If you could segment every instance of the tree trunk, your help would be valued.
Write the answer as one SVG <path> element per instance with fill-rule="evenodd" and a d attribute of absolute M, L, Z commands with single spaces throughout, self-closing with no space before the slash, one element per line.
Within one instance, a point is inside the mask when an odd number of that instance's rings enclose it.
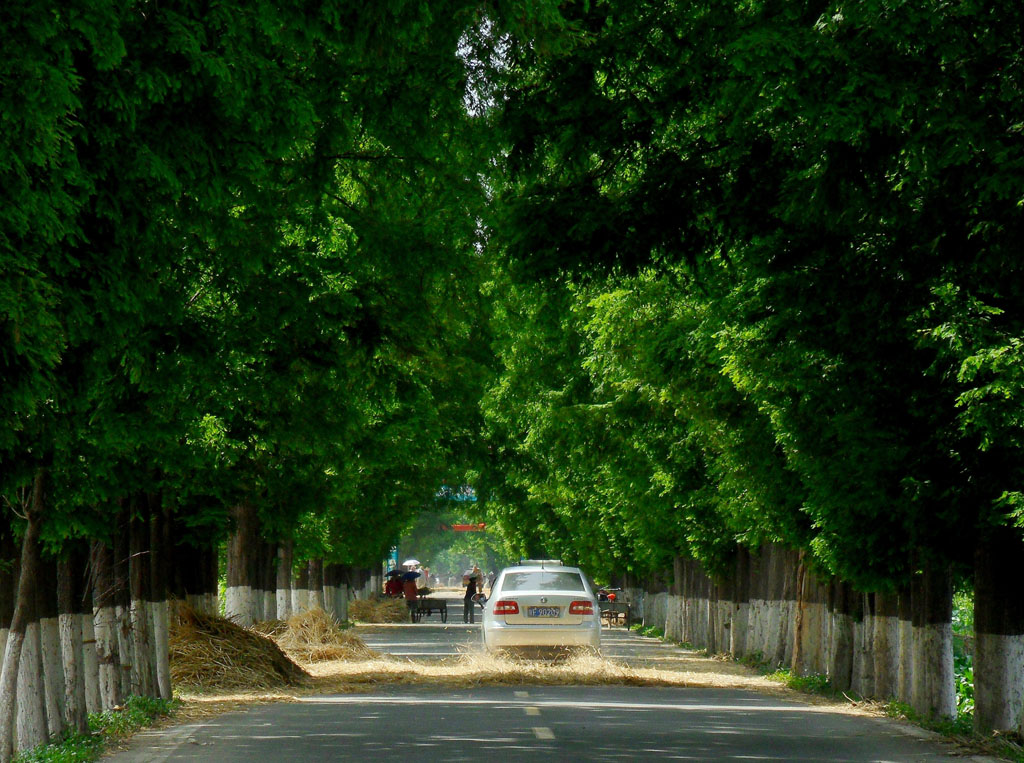
<path fill-rule="evenodd" d="M 746 643 L 746 653 L 756 658 L 765 659 L 765 642 L 766 612 L 765 605 L 767 581 L 766 566 L 766 545 L 762 545 L 756 554 L 752 552 L 749 559 L 749 608 L 748 627 Z"/>
<path fill-rule="evenodd" d="M 773 663 L 779 650 L 779 636 L 781 629 L 781 604 L 780 600 L 782 587 L 780 579 L 779 558 L 779 548 L 774 544 L 766 544 L 761 570 L 763 578 L 764 607 L 763 644 L 762 651 L 765 661 L 775 667 L 780 666 Z"/>
<path fill-rule="evenodd" d="M 700 599 L 701 619 L 702 629 L 706 648 L 710 654 L 720 653 L 718 637 L 719 624 L 717 617 L 717 610 L 716 587 L 713 581 L 709 579 L 706 575 L 702 574 L 701 587 L 702 598 Z"/>
<path fill-rule="evenodd" d="M 228 562 L 225 616 L 243 626 L 251 626 L 257 619 L 255 602 L 258 588 L 258 557 L 259 549 L 258 518 L 255 506 L 246 500 L 234 507 L 232 513 L 235 525 L 229 540 L 227 562 Z"/>
<path fill-rule="evenodd" d="M 309 609 L 309 566 L 308 562 L 298 566 L 295 576 L 295 584 L 293 590 L 293 612 L 296 614 L 301 614 Z"/>
<path fill-rule="evenodd" d="M 262 599 L 261 603 L 263 620 L 275 620 L 279 619 L 277 608 L 276 582 L 277 578 L 277 545 L 270 542 L 262 542 L 261 547 L 261 591 Z"/>
<path fill-rule="evenodd" d="M 908 704 L 912 704 L 914 678 L 913 619 L 912 586 L 906 585 L 900 589 L 898 596 L 898 660 L 896 696 L 899 701 Z"/>
<path fill-rule="evenodd" d="M 798 676 L 807 675 L 804 663 L 804 631 L 807 605 L 806 596 L 807 571 L 804 559 L 805 553 L 801 549 L 796 574 L 796 596 L 797 600 L 794 621 L 794 644 L 791 668 L 793 673 Z"/>
<path fill-rule="evenodd" d="M 205 611 L 211 614 L 217 615 L 221 614 L 222 609 L 219 590 L 219 553 L 216 545 L 211 545 L 204 553 L 204 584 L 206 607 Z"/>
<path fill-rule="evenodd" d="M 774 639 L 774 653 L 772 659 L 772 665 L 778 668 L 791 663 L 793 647 L 791 623 L 795 601 L 795 590 L 797 553 L 778 547 L 775 550 L 772 568 L 773 572 L 773 596 L 775 607 L 774 624 L 775 630 Z"/>
<path fill-rule="evenodd" d="M 59 620 L 57 581 L 57 559 L 45 556 L 40 559 L 38 579 L 36 585 L 38 618 L 40 633 L 40 660 L 43 672 L 45 701 L 48 735 L 51 739 L 62 738 L 65 728 L 66 709 L 65 705 L 66 681 L 63 667 Z"/>
<path fill-rule="evenodd" d="M 874 654 L 873 650 L 874 622 L 874 594 L 858 594 L 860 618 L 854 622 L 854 659 L 852 689 L 861 696 L 870 697 L 874 690 Z"/>
<path fill-rule="evenodd" d="M 82 542 L 74 542 L 58 566 L 58 617 L 61 653 L 65 680 L 65 722 L 72 733 L 83 734 L 88 732 L 86 692 L 83 652 L 83 622 L 81 603 L 85 572 L 85 556 Z"/>
<path fill-rule="evenodd" d="M 952 612 L 952 580 L 949 568 L 930 562 L 925 564 L 923 574 L 918 577 L 913 597 L 914 611 L 913 625 L 914 677 L 913 708 L 926 717 L 955 718 L 956 708 L 953 668 L 951 620 Z"/>
<path fill-rule="evenodd" d="M 155 652 L 153 646 L 149 603 L 152 599 L 150 588 L 150 571 L 152 563 L 149 546 L 150 534 L 148 500 L 138 495 L 134 501 L 129 522 L 129 542 L 130 548 L 129 567 L 130 589 L 129 619 L 131 628 L 132 662 L 132 694 L 144 697 L 152 697 L 156 695 L 155 678 Z"/>
<path fill-rule="evenodd" d="M 129 512 L 125 506 L 125 502 L 121 500 L 113 542 L 113 601 L 116 620 L 115 633 L 117 637 L 120 673 L 119 677 L 121 697 L 127 698 L 138 691 L 132 683 L 135 656 L 131 636 L 130 546 Z"/>
<path fill-rule="evenodd" d="M 99 541 L 93 541 L 90 562 L 92 570 L 93 589 L 95 646 L 98 666 L 98 685 L 100 704 L 103 711 L 110 710 L 122 703 L 120 655 L 119 641 L 117 633 L 118 625 L 115 605 L 114 556 L 111 547 Z"/>
<path fill-rule="evenodd" d="M 309 609 L 323 608 L 323 560 L 319 558 L 309 560 Z"/>
<path fill-rule="evenodd" d="M 26 627 L 17 680 L 17 715 L 15 723 L 16 741 L 16 751 L 21 752 L 49 742 L 49 732 L 47 721 L 45 678 L 43 670 L 41 636 L 38 617 L 33 617 Z"/>
<path fill-rule="evenodd" d="M 750 594 L 750 552 L 746 547 L 740 546 L 737 550 L 734 578 L 729 650 L 732 657 L 737 660 L 747 654 L 747 640 L 749 624 Z"/>
<path fill-rule="evenodd" d="M 974 718 L 975 730 L 980 733 L 1024 731 L 1024 599 L 1019 588 L 1024 577 L 1024 549 L 1019 530 L 1011 528 L 996 528 L 978 542 L 975 555 L 975 585 Z"/>
<path fill-rule="evenodd" d="M 896 596 L 888 593 L 878 593 L 876 597 L 876 605 L 874 639 L 874 691 L 873 696 L 879 699 L 887 699 L 896 695 L 898 662 L 898 601 Z"/>
<path fill-rule="evenodd" d="M 336 571 L 334 564 L 324 564 L 323 569 L 323 578 L 324 582 L 323 591 L 323 607 L 326 613 L 332 617 L 336 617 L 336 592 L 337 588 L 335 575 Z"/>
<path fill-rule="evenodd" d="M 45 475 L 41 470 L 34 479 L 30 505 L 27 512 L 27 526 L 23 539 L 17 593 L 0 674 L 0 763 L 9 763 L 13 756 L 14 748 L 13 730 L 17 704 L 27 704 L 40 697 L 23 697 L 26 701 L 22 703 L 16 703 L 22 654 L 35 613 L 35 587 L 39 557 L 39 527 L 43 509 L 43 487 Z"/>
<path fill-rule="evenodd" d="M 155 665 L 155 683 L 156 695 L 165 700 L 172 699 L 172 689 L 169 660 L 169 627 L 168 586 L 170 578 L 170 557 L 168 551 L 170 544 L 170 513 L 159 496 L 151 496 L 150 552 L 150 595 L 148 605 L 151 615 L 151 628 Z"/>
<path fill-rule="evenodd" d="M 851 599 L 854 595 L 848 583 L 836 579 L 832 584 L 832 642 L 829 675 L 832 685 L 839 691 L 849 690 L 852 684 L 854 647 L 853 640 L 853 620 L 851 616 Z"/>
<path fill-rule="evenodd" d="M 278 546 L 277 553 L 276 588 L 276 599 L 277 615 L 279 619 L 287 620 L 292 613 L 293 609 L 291 581 L 292 577 L 293 541 L 288 540 L 283 542 Z"/>
<path fill-rule="evenodd" d="M 99 684 L 99 665 L 96 644 L 94 613 L 92 603 L 91 587 L 87 585 L 84 594 L 80 615 L 82 635 L 82 667 L 84 676 L 86 711 L 87 715 L 102 712 L 102 703 Z"/>
<path fill-rule="evenodd" d="M 344 624 L 348 619 L 348 612 L 349 590 L 348 586 L 346 582 L 339 582 L 336 593 L 336 602 L 335 610 L 337 619 Z"/>
<path fill-rule="evenodd" d="M 15 596 L 17 583 L 18 551 L 6 516 L 0 516 L 0 661 L 2 661 L 7 642 L 15 607 Z"/>

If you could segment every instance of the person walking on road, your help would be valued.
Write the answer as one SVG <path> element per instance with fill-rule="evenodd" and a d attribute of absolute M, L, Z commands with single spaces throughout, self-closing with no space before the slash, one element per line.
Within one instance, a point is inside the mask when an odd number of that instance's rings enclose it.
<path fill-rule="evenodd" d="M 475 603 L 474 598 L 479 591 L 479 587 L 481 579 L 481 571 L 475 563 L 470 573 L 466 578 L 466 590 L 464 596 L 464 623 L 469 623 L 471 624 L 475 623 L 474 612 Z"/>

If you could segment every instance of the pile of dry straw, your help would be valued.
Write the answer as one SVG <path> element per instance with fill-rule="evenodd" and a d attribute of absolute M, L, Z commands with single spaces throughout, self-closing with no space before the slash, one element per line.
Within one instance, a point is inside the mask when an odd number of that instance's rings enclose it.
<path fill-rule="evenodd" d="M 349 617 L 356 621 L 364 623 L 400 623 L 409 621 L 409 613 L 404 599 L 365 599 L 353 600 L 349 602 Z"/>
<path fill-rule="evenodd" d="M 173 685 L 198 689 L 267 689 L 298 684 L 307 678 L 306 672 L 292 661 L 272 639 L 223 618 L 203 613 L 182 602 L 178 602 L 173 606 L 169 643 L 171 676 Z"/>
<path fill-rule="evenodd" d="M 272 689 L 304 683 L 309 675 L 296 661 L 308 663 L 326 660 L 364 660 L 375 655 L 358 637 L 344 631 L 336 620 L 319 608 L 291 617 L 287 622 L 271 621 L 260 623 L 250 629 L 242 627 L 227 619 L 202 613 L 179 601 L 174 607 L 171 623 L 170 652 L 172 681 L 177 686 L 201 690 L 239 690 Z"/>
<path fill-rule="evenodd" d="M 317 608 L 289 618 L 284 629 L 274 637 L 278 644 L 290 656 L 307 663 L 331 660 L 358 661 L 370 659 L 378 655 L 363 642 L 361 638 L 343 629 L 337 621 L 322 609 Z"/>

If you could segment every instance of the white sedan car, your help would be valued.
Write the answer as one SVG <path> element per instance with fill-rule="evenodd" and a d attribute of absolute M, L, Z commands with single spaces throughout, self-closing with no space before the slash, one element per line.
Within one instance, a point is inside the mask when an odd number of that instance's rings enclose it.
<path fill-rule="evenodd" d="M 562 566 L 558 561 L 529 560 L 502 570 L 491 589 L 490 597 L 483 602 L 482 628 L 483 642 L 487 650 L 532 651 L 555 651 L 578 648 L 596 651 L 600 649 L 601 623 L 597 598 L 586 577 L 578 568 Z"/>

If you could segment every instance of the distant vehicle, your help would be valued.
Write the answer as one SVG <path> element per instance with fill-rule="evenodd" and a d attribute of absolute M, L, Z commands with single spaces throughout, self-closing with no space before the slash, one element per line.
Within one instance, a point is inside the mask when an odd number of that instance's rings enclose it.
<path fill-rule="evenodd" d="M 489 597 L 477 596 L 483 607 L 482 626 L 483 643 L 489 651 L 511 651 L 525 653 L 546 653 L 576 649 L 599 650 L 601 634 L 600 613 L 596 595 L 587 578 L 578 568 L 562 566 L 559 560 L 525 560 L 516 565 L 503 569 L 496 578 Z"/>

